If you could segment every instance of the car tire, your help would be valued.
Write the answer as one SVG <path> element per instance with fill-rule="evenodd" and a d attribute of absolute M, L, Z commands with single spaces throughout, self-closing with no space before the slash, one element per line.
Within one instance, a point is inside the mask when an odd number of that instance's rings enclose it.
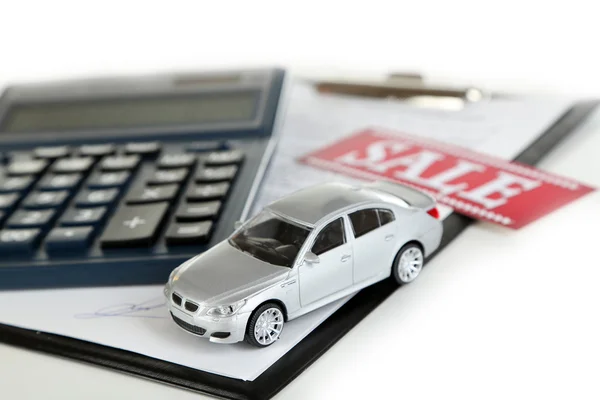
<path fill-rule="evenodd" d="M 424 256 L 422 247 L 416 243 L 408 243 L 402 247 L 395 257 L 393 266 L 392 267 L 392 273 L 396 281 L 400 285 L 405 285 L 415 280 L 419 275 L 424 265 Z"/>
<path fill-rule="evenodd" d="M 279 338 L 283 329 L 284 321 L 284 314 L 280 306 L 274 303 L 265 303 L 256 309 L 252 314 L 247 325 L 245 337 L 246 342 L 254 346 L 263 348 L 271 345 Z"/>

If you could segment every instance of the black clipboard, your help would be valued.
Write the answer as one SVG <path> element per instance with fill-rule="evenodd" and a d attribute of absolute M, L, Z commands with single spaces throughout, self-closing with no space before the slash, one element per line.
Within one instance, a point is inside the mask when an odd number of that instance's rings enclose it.
<path fill-rule="evenodd" d="M 398 288 L 391 280 L 385 280 L 362 290 L 354 296 L 294 347 L 253 381 L 243 381 L 197 370 L 135 353 L 73 338 L 0 324 L 0 342 L 27 349 L 33 350 L 104 367 L 190 390 L 221 398 L 241 400 L 269 399 L 281 390 L 307 368 L 364 318 Z M 568 137 L 599 105 L 600 101 L 592 100 L 576 103 L 514 160 L 529 165 L 535 165 L 564 139 Z M 440 247 L 428 259 L 432 259 L 475 220 L 452 212 L 444 221 L 444 233 Z"/>

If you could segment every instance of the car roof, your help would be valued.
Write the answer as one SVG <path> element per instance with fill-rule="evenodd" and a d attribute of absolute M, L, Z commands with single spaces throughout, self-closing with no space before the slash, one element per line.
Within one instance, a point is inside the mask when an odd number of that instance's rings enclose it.
<path fill-rule="evenodd" d="M 325 183 L 302 189 L 291 194 L 270 204 L 267 208 L 276 213 L 287 217 L 291 219 L 309 226 L 314 226 L 322 219 L 330 215 L 354 206 L 381 201 L 389 202 L 393 200 L 387 195 L 378 191 L 359 186 L 336 182 L 334 183 Z"/>

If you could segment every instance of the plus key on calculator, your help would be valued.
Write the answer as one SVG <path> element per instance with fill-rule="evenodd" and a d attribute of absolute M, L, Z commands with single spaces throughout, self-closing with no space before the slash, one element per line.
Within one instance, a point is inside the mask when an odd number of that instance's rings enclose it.
<path fill-rule="evenodd" d="M 231 234 L 236 221 L 246 219 L 274 147 L 281 118 L 285 72 L 277 68 L 131 78 L 108 78 L 6 88 L 0 100 L 0 150 L 2 154 L 0 169 L 0 290 L 35 288 L 151 284 L 164 284 L 172 270 L 186 260 L 208 249 Z"/>

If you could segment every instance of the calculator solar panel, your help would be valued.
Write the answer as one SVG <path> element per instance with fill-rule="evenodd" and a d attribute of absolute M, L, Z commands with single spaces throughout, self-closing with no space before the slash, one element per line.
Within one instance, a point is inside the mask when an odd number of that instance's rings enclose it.
<path fill-rule="evenodd" d="M 162 284 L 179 264 L 224 239 L 233 231 L 235 221 L 246 218 L 277 139 L 277 126 L 282 117 L 284 70 L 270 69 L 132 78 L 102 79 L 7 88 L 0 102 L 0 147 L 2 154 L 0 169 L 0 289 L 152 284 Z"/>

